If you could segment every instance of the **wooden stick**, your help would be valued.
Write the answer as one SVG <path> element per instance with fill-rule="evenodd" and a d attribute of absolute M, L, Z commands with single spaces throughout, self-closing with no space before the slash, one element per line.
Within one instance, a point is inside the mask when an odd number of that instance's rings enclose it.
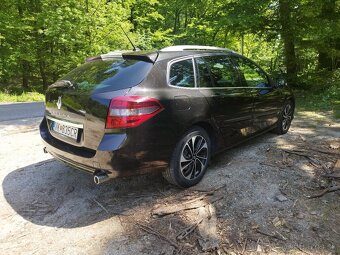
<path fill-rule="evenodd" d="M 327 169 L 320 161 L 316 159 L 312 156 L 306 153 L 303 153 L 306 151 L 299 152 L 301 151 L 291 150 L 284 149 L 283 151 L 287 152 L 288 153 L 297 155 L 305 157 L 311 162 L 314 162 L 312 163 L 320 165 L 323 169 L 327 171 Z"/>
<path fill-rule="evenodd" d="M 272 167 L 279 168 L 281 167 L 273 164 L 272 164 L 264 162 L 261 162 L 258 164 Z"/>
<path fill-rule="evenodd" d="M 329 187 L 325 189 L 321 192 L 320 193 L 315 195 L 307 196 L 308 199 L 317 198 L 322 196 L 326 194 L 326 193 L 333 192 L 339 190 L 340 190 L 340 186 L 332 186 L 334 187 Z"/>
<path fill-rule="evenodd" d="M 108 210 L 100 203 L 96 200 L 95 199 L 91 199 L 100 207 L 108 214 L 109 214 Z"/>
<path fill-rule="evenodd" d="M 313 160 L 313 158 L 309 155 L 305 153 L 299 151 L 295 151 L 294 149 L 294 151 L 285 149 L 282 151 L 289 153 L 289 154 L 293 154 L 306 157 L 309 159 Z"/>
<path fill-rule="evenodd" d="M 340 179 L 340 171 L 339 173 L 335 173 L 322 175 L 322 177 L 330 178 L 339 179 Z"/>
<path fill-rule="evenodd" d="M 202 192 L 206 192 L 210 194 L 215 192 L 227 186 L 225 185 L 227 184 L 223 184 L 223 185 L 217 187 L 211 190 L 197 189 L 187 189 L 191 191 Z"/>
<path fill-rule="evenodd" d="M 212 204 L 217 201 L 223 199 L 223 196 L 206 196 L 206 199 L 200 198 L 202 200 L 198 200 L 194 199 L 188 203 L 184 203 L 173 205 L 167 205 L 159 207 L 153 210 L 151 214 L 159 216 L 164 216 L 175 213 L 180 211 L 187 210 L 196 209 L 200 207 L 203 207 L 209 204 Z"/>
<path fill-rule="evenodd" d="M 243 244 L 243 248 L 241 254 L 244 254 L 246 250 L 247 242 L 247 238 L 246 238 L 244 243 Z"/>
<path fill-rule="evenodd" d="M 267 233 L 261 230 L 257 229 L 256 232 L 263 235 L 274 238 L 279 240 L 286 241 L 285 239 L 284 239 L 280 236 L 275 235 Z"/>
<path fill-rule="evenodd" d="M 320 149 L 308 148 L 308 149 L 318 152 L 326 154 L 338 155 L 339 157 L 340 153 L 336 151 L 332 151 Z"/>
<path fill-rule="evenodd" d="M 310 253 L 297 246 L 296 247 L 297 249 L 302 252 L 306 254 L 310 255 L 313 253 Z"/>
<path fill-rule="evenodd" d="M 166 241 L 171 245 L 177 249 L 179 249 L 179 247 L 175 242 L 163 235 L 149 227 L 145 225 L 138 223 L 137 224 L 141 229 L 162 239 L 165 241 Z"/>
<path fill-rule="evenodd" d="M 188 236 L 191 232 L 192 233 L 203 220 L 204 219 L 201 219 L 199 220 L 193 224 L 186 228 L 178 234 L 176 238 L 177 240 L 181 240 Z"/>

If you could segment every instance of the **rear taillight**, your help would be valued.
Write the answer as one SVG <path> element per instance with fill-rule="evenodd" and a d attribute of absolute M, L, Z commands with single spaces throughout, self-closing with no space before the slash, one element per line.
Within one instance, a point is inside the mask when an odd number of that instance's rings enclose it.
<path fill-rule="evenodd" d="M 152 98 L 137 96 L 122 96 L 111 99 L 110 104 L 106 121 L 106 129 L 119 128 L 128 128 L 135 127 L 140 125 L 146 121 L 151 118 L 164 109 L 158 100 Z"/>

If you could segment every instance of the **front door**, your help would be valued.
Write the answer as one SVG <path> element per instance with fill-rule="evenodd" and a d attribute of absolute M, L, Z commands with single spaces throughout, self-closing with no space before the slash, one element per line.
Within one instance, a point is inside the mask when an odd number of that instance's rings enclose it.
<path fill-rule="evenodd" d="M 254 131 L 259 132 L 273 125 L 277 122 L 278 118 L 278 113 L 282 104 L 282 98 L 281 91 L 273 86 L 270 82 L 265 72 L 259 67 L 256 64 L 245 58 L 239 57 L 233 57 L 236 62 L 241 75 L 241 82 L 254 96 L 253 119 Z"/>

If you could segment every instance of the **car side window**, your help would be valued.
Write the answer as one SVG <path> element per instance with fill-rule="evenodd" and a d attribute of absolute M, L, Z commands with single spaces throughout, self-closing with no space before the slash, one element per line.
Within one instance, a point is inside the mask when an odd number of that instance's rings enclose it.
<path fill-rule="evenodd" d="M 195 87 L 193 63 L 192 59 L 184 59 L 186 60 L 181 60 L 171 64 L 170 69 L 169 77 L 169 81 L 170 85 L 182 87 Z"/>
<path fill-rule="evenodd" d="M 241 58 L 235 58 L 236 61 L 238 65 L 238 67 L 244 78 L 244 83 L 245 83 L 247 87 L 253 87 L 262 88 L 270 87 L 267 76 L 266 75 L 262 70 L 253 63 L 245 59 Z"/>
<path fill-rule="evenodd" d="M 205 81 L 204 85 L 208 87 L 237 87 L 238 85 L 238 77 L 234 67 L 229 57 L 225 56 L 207 56 L 209 57 L 204 57 L 202 58 L 206 64 L 207 68 L 208 66 L 208 71 L 204 71 L 204 77 Z M 211 81 L 209 84 L 208 79 L 207 72 L 209 72 L 209 76 L 211 77 Z M 198 64 L 198 68 L 199 72 L 201 71 L 199 66 Z"/>
<path fill-rule="evenodd" d="M 213 86 L 211 78 L 211 75 L 205 62 L 202 57 L 199 57 L 195 59 L 197 67 L 198 82 L 198 86 L 201 87 L 211 87 Z"/>

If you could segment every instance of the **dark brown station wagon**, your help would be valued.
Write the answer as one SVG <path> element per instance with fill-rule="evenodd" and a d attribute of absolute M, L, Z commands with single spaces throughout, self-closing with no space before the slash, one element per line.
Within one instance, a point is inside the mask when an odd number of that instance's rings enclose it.
<path fill-rule="evenodd" d="M 274 81 L 254 62 L 228 49 L 205 46 L 174 46 L 151 52 L 114 52 L 91 58 L 50 86 L 46 95 L 46 109 L 45 116 L 40 126 L 40 133 L 45 145 L 45 151 L 64 162 L 74 167 L 91 173 L 98 184 L 115 177 L 143 174 L 152 171 L 162 171 L 164 176 L 170 183 L 183 187 L 187 187 L 197 184 L 203 177 L 207 169 L 211 156 L 220 151 L 229 148 L 272 129 L 279 134 L 286 134 L 293 118 L 295 102 L 291 90 L 285 85 Z"/>

